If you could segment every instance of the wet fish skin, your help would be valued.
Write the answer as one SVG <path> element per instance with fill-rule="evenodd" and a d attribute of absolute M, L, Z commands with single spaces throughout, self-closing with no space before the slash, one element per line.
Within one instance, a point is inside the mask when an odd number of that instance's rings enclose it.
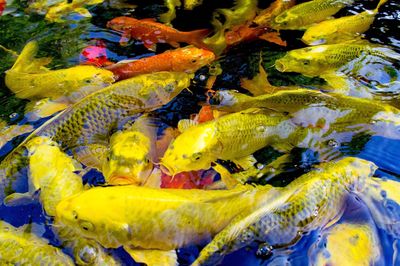
<path fill-rule="evenodd" d="M 210 63 L 215 59 L 215 55 L 210 51 L 193 47 L 178 48 L 180 49 L 169 50 L 163 53 L 126 63 L 117 63 L 106 68 L 111 71 L 112 71 L 117 79 L 121 80 L 142 74 L 163 71 L 170 71 L 192 73 L 196 72 L 200 68 Z"/>
<path fill-rule="evenodd" d="M 170 175 L 173 175 L 180 172 L 196 170 L 207 169 L 211 167 L 211 163 L 217 159 L 228 160 L 241 158 L 247 156 L 268 145 L 280 141 L 286 141 L 290 142 L 292 139 L 297 138 L 298 132 L 296 132 L 297 127 L 289 121 L 286 115 L 276 114 L 260 109 L 255 108 L 227 115 L 189 128 L 176 138 L 170 145 L 161 160 L 161 165 L 164 171 Z"/>
<path fill-rule="evenodd" d="M 342 17 L 340 18 L 329 20 L 324 21 L 310 27 L 306 30 L 302 38 L 303 42 L 309 45 L 332 44 L 353 40 L 358 37 L 369 29 L 374 20 L 380 6 L 388 1 L 386 0 L 381 0 L 375 10 L 368 10 L 355 15 Z"/>
<path fill-rule="evenodd" d="M 104 2 L 104 0 L 72 0 L 71 2 L 67 1 L 68 2 L 63 2 L 50 6 L 46 14 L 45 19 L 51 22 L 64 22 L 63 16 L 67 15 L 73 12 L 80 14 L 81 16 L 90 18 L 91 17 L 91 13 L 83 6 L 88 5 L 95 5 Z"/>
<path fill-rule="evenodd" d="M 303 3 L 297 5 L 283 12 L 279 15 L 272 21 L 271 26 L 275 29 L 289 29 L 294 30 L 303 28 L 314 23 L 322 21 L 335 14 L 341 9 L 347 5 L 353 4 L 354 0 L 314 0 Z"/>
<path fill-rule="evenodd" d="M 339 161 L 321 164 L 318 170 L 312 171 L 300 177 L 284 188 L 277 196 L 260 208 L 249 214 L 238 217 L 223 230 L 215 236 L 212 242 L 205 247 L 192 265 L 214 265 L 221 260 L 223 256 L 249 244 L 255 241 L 263 242 L 258 251 L 260 256 L 267 256 L 274 247 L 283 247 L 296 243 L 302 233 L 324 227 L 340 218 L 345 197 L 350 191 L 363 188 L 366 179 L 372 176 L 377 167 L 371 162 L 361 159 L 348 157 Z"/>
<path fill-rule="evenodd" d="M 341 44 L 320 45 L 311 47 L 297 49 L 289 51 L 285 56 L 275 61 L 275 65 L 276 69 L 281 72 L 297 72 L 310 77 L 314 77 L 337 70 L 344 65 L 352 60 L 363 56 L 370 55 L 377 56 L 391 60 L 400 60 L 400 55 L 389 48 L 372 44 L 365 41 L 360 43 L 356 42 L 341 43 Z"/>
<path fill-rule="evenodd" d="M 34 233 L 24 232 L 24 228 L 17 228 L 3 221 L 0 221 L 0 263 L 3 265 L 67 265 L 74 265 L 74 264 L 70 257 L 60 251 L 61 250 L 48 244 L 48 241 L 33 234 Z"/>
<path fill-rule="evenodd" d="M 107 144 L 112 131 L 117 128 L 122 121 L 140 115 L 141 112 L 153 110 L 168 102 L 184 89 L 189 87 L 191 79 L 194 75 L 177 72 L 159 72 L 157 73 L 143 75 L 119 82 L 92 94 L 86 97 L 72 106 L 51 119 L 36 130 L 22 143 L 9 154 L 5 158 L 0 164 L 0 193 L 1 199 L 15 191 L 13 184 L 19 177 L 23 176 L 24 166 L 27 165 L 25 144 L 32 138 L 38 136 L 47 136 L 59 144 L 62 150 L 70 149 L 77 152 L 80 149 L 92 144 Z"/>
<path fill-rule="evenodd" d="M 105 247 L 114 248 L 122 246 L 129 246 L 144 249 L 170 250 L 189 245 L 201 243 L 211 237 L 223 228 L 236 216 L 241 213 L 246 213 L 257 207 L 266 198 L 271 197 L 270 186 L 255 188 L 251 186 L 239 186 L 232 190 L 206 190 L 192 189 L 188 190 L 178 189 L 157 189 L 129 185 L 125 186 L 97 187 L 83 193 L 64 200 L 57 207 L 56 219 L 65 225 L 73 229 L 80 234 L 95 239 Z"/>

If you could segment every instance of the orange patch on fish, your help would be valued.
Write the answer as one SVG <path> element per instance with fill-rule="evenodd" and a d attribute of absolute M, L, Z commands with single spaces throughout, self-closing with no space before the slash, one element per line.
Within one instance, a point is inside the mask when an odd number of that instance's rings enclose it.
<path fill-rule="evenodd" d="M 215 119 L 214 118 L 213 111 L 211 107 L 212 106 L 203 106 L 200 110 L 198 116 L 197 115 L 197 120 L 200 124 L 201 123 Z"/>
<path fill-rule="evenodd" d="M 175 47 L 179 47 L 180 42 L 191 44 L 200 48 L 207 48 L 203 41 L 203 39 L 211 32 L 207 29 L 202 29 L 189 32 L 185 32 L 179 31 L 173 28 L 157 22 L 153 19 L 144 19 L 140 20 L 128 17 L 117 17 L 107 23 L 107 27 L 118 31 L 122 31 L 123 35 L 120 42 L 123 44 L 130 39 L 134 39 L 141 40 L 146 48 L 155 51 L 157 43 L 167 43 Z"/>
<path fill-rule="evenodd" d="M 279 32 L 267 32 L 258 37 L 260 38 L 258 39 L 262 39 L 275 44 L 286 47 L 287 45 L 286 41 L 282 40 L 280 37 L 280 36 Z"/>
<path fill-rule="evenodd" d="M 226 43 L 229 47 L 230 46 L 243 42 L 253 41 L 257 39 L 261 35 L 267 32 L 269 28 L 263 27 L 251 27 L 248 25 L 238 25 L 240 26 L 236 26 L 230 31 L 228 31 L 225 35 Z"/>
<path fill-rule="evenodd" d="M 113 72 L 117 80 L 123 80 L 137 75 L 162 71 L 169 71 L 193 73 L 202 67 L 210 63 L 215 59 L 215 55 L 211 51 L 194 47 L 187 47 L 168 51 L 163 53 L 126 63 L 120 63 L 112 65 L 106 68 Z"/>

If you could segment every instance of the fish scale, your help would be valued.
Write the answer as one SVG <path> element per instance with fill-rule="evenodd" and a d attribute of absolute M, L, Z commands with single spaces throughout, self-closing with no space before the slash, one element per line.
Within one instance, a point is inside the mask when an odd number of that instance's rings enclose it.
<path fill-rule="evenodd" d="M 193 74 L 188 74 L 181 72 L 159 72 L 139 76 L 119 82 L 89 95 L 61 113 L 49 120 L 30 135 L 1 162 L 0 167 L 0 199 L 9 194 L 16 188 L 12 188 L 13 182 L 22 174 L 21 170 L 26 166 L 26 160 L 23 159 L 25 150 L 24 145 L 32 138 L 38 136 L 46 136 L 59 144 L 63 150 L 85 147 L 86 144 L 103 144 L 108 142 L 108 138 L 117 127 L 122 122 L 145 111 L 150 111 L 168 102 L 184 89 L 188 87 Z"/>

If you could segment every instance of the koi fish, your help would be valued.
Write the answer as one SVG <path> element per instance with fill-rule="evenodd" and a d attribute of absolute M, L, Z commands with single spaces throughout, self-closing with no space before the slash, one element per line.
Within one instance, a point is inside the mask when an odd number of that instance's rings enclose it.
<path fill-rule="evenodd" d="M 155 52 L 157 43 L 167 43 L 175 47 L 179 47 L 179 42 L 191 44 L 199 48 L 208 48 L 203 42 L 203 40 L 209 33 L 209 29 L 204 29 L 187 32 L 182 32 L 157 22 L 153 19 L 144 19 L 140 20 L 128 17 L 117 17 L 107 23 L 107 27 L 119 31 L 123 31 L 123 36 L 120 42 L 124 43 L 126 40 L 131 38 L 141 40 L 146 48 Z"/>
<path fill-rule="evenodd" d="M 215 59 L 215 55 L 210 51 L 193 47 L 186 47 L 173 50 L 170 50 L 163 53 L 126 63 L 118 63 L 105 68 L 114 73 L 117 80 L 123 80 L 137 75 L 155 72 L 164 71 L 185 72 L 190 73 L 194 73 L 200 68 L 210 63 Z"/>

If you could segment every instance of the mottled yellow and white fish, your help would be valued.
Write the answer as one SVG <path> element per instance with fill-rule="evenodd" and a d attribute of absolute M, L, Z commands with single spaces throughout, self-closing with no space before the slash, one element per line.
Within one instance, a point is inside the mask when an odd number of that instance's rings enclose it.
<path fill-rule="evenodd" d="M 85 8 L 85 6 L 90 5 L 95 5 L 104 2 L 104 0 L 74 0 L 70 1 L 64 1 L 51 6 L 49 8 L 45 16 L 45 19 L 51 22 L 64 22 L 64 21 L 63 17 L 72 13 L 76 13 L 84 17 L 91 18 L 92 16 L 90 12 Z"/>
<path fill-rule="evenodd" d="M 84 190 L 81 176 L 76 173 L 83 170 L 81 165 L 76 161 L 61 151 L 57 144 L 46 137 L 36 137 L 28 142 L 26 146 L 28 150 L 29 162 L 29 192 L 24 194 L 15 193 L 7 197 L 4 201 L 6 205 L 17 205 L 32 201 L 35 193 L 39 193 L 39 199 L 46 214 L 53 217 L 55 216 L 56 207 L 60 201 L 66 198 L 79 193 Z M 102 247 L 93 240 L 85 239 L 59 224 L 55 221 L 54 231 L 65 247 L 73 256 L 77 265 L 118 265 L 118 262 L 104 251 Z"/>
<path fill-rule="evenodd" d="M 300 138 L 301 133 L 297 126 L 286 116 L 281 114 L 271 114 L 271 112 L 255 108 L 231 114 L 226 115 L 214 120 L 189 127 L 171 143 L 161 160 L 160 164 L 164 172 L 173 175 L 183 172 L 210 168 L 212 163 L 218 159 L 229 160 L 244 158 L 265 146 L 283 142 L 291 143 L 296 139 Z"/>
<path fill-rule="evenodd" d="M 324 21 L 310 27 L 306 30 L 302 38 L 303 42 L 309 45 L 332 44 L 353 40 L 368 30 L 374 21 L 376 15 L 379 9 L 388 0 L 380 0 L 378 6 L 373 10 L 365 11 L 355 15 L 338 18 Z"/>
<path fill-rule="evenodd" d="M 86 191 L 80 194 L 64 200 L 57 207 L 57 219 L 74 230 L 79 234 L 97 240 L 103 247 L 114 248 L 122 246 L 132 255 L 137 262 L 144 262 L 148 265 L 157 265 L 150 259 L 155 253 L 159 257 L 171 257 L 171 253 L 175 254 L 174 249 L 194 244 L 199 244 L 209 240 L 213 236 L 221 230 L 237 215 L 250 212 L 261 205 L 265 204 L 274 194 L 269 186 L 261 187 L 239 186 L 232 190 L 208 190 L 156 189 L 127 185 L 128 186 L 97 187 Z"/>
<path fill-rule="evenodd" d="M 371 162 L 359 158 L 348 157 L 336 162 L 331 162 L 319 165 L 318 169 L 303 175 L 285 187 L 276 195 L 272 201 L 249 214 L 240 215 L 223 230 L 215 236 L 213 240 L 201 251 L 198 258 L 192 265 L 216 265 L 226 255 L 250 244 L 255 241 L 261 243 L 257 251 L 257 255 L 263 257 L 269 256 L 274 248 L 284 248 L 297 242 L 301 237 L 302 233 L 322 228 L 337 221 L 342 214 L 345 200 L 348 193 L 363 187 L 366 180 L 372 176 L 377 167 Z"/>
<path fill-rule="evenodd" d="M 27 227 L 17 228 L 3 221 L 0 221 L 0 265 L 62 265 L 71 266 L 75 265 L 70 257 L 62 252 L 60 249 L 49 244 L 48 241 L 32 233 L 28 232 Z"/>
<path fill-rule="evenodd" d="M 10 90 L 15 93 L 16 97 L 26 99 L 37 100 L 45 98 L 50 98 L 54 101 L 60 103 L 61 109 L 66 108 L 67 105 L 76 102 L 85 96 L 93 92 L 110 85 L 114 82 L 113 73 L 110 71 L 86 65 L 72 67 L 67 69 L 51 70 L 45 67 L 51 60 L 50 58 L 35 58 L 38 51 L 38 43 L 35 41 L 30 41 L 24 48 L 11 69 L 6 72 L 5 83 Z M 44 116 L 52 114 L 47 106 L 44 111 Z M 59 111 L 60 109 L 54 110 Z"/>
<path fill-rule="evenodd" d="M 303 3 L 299 4 L 283 12 L 274 19 L 271 25 L 274 29 L 292 29 L 290 30 L 302 29 L 312 24 L 325 20 L 329 17 L 337 13 L 341 9 L 346 6 L 354 3 L 354 0 L 313 0 Z"/>
<path fill-rule="evenodd" d="M 5 158 L 0 164 L 0 199 L 14 192 L 13 183 L 18 177 L 23 176 L 23 171 L 28 162 L 25 153 L 25 144 L 31 139 L 37 136 L 47 136 L 60 145 L 62 150 L 71 150 L 80 158 L 86 158 L 95 159 L 106 153 L 102 148 L 99 152 L 98 147 L 107 147 L 109 138 L 116 129 L 124 124 L 130 119 L 134 119 L 143 112 L 153 110 L 169 102 L 184 89 L 189 87 L 193 74 L 189 74 L 177 72 L 159 72 L 139 76 L 119 82 L 89 95 L 48 121 L 36 130 L 22 143 L 9 154 Z"/>
<path fill-rule="evenodd" d="M 373 44 L 366 42 L 349 42 L 340 44 L 322 45 L 298 49 L 290 51 L 283 57 L 275 61 L 275 65 L 276 69 L 281 72 L 296 72 L 311 77 L 319 76 L 325 73 L 335 71 L 347 63 L 359 57 L 368 55 L 375 56 L 395 61 L 400 59 L 400 54 L 387 47 Z"/>
<path fill-rule="evenodd" d="M 321 266 L 327 265 L 336 266 L 350 266 L 357 265 L 364 266 L 375 265 L 382 253 L 381 246 L 379 242 L 379 238 L 375 229 L 375 225 L 366 223 L 341 223 L 335 225 L 321 233 L 321 238 L 314 244 L 315 254 L 311 255 L 312 265 Z"/>
<path fill-rule="evenodd" d="M 115 133 L 111 136 L 109 149 L 107 155 L 107 159 L 103 162 L 102 172 L 105 178 L 106 183 L 110 185 L 114 185 L 131 184 L 142 185 L 145 183 L 152 172 L 154 167 L 153 162 L 156 162 L 157 158 L 155 158 L 156 149 L 157 129 L 155 124 L 149 117 L 141 116 L 135 121 L 133 125 L 129 126 L 123 130 Z"/>

